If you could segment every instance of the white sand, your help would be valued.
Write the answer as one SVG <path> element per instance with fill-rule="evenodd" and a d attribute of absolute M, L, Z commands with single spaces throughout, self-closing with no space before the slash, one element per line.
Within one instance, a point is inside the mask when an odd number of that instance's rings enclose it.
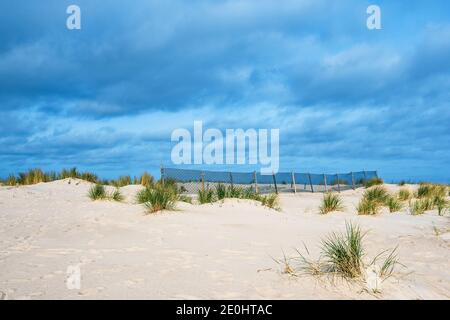
<path fill-rule="evenodd" d="M 342 192 L 347 211 L 332 213 L 325 216 L 318 214 L 318 206 L 322 195 L 306 193 L 281 195 L 282 213 L 265 208 L 254 202 L 243 200 L 229 200 L 211 205 L 178 204 L 179 211 L 145 216 L 143 206 L 132 203 L 138 186 L 129 186 L 120 189 L 127 197 L 127 202 L 91 201 L 86 195 L 91 184 L 78 180 L 63 180 L 50 183 L 18 187 L 0 187 L 0 295 L 10 299 L 106 299 L 110 298 L 167 299 L 323 299 L 378 299 L 448 299 L 450 295 L 450 217 L 440 217 L 433 210 L 421 216 L 412 216 L 406 212 L 392 214 L 385 212 L 377 216 L 356 216 L 355 207 L 364 189 Z M 399 246 L 399 259 L 407 268 L 399 268 L 396 276 L 384 281 L 380 295 L 373 295 L 361 290 L 361 286 L 340 282 L 332 284 L 326 278 L 321 280 L 308 276 L 293 278 L 281 273 L 281 268 L 271 258 L 281 258 L 283 249 L 287 254 L 293 254 L 293 247 L 302 249 L 305 242 L 314 257 L 319 254 L 319 240 L 332 231 L 343 230 L 346 220 L 358 222 L 368 233 L 364 241 L 370 258 L 382 250 Z M 82 277 L 80 290 L 66 288 L 67 266 L 80 264 Z M 388 185 L 392 191 L 399 187 Z M 437 236 L 434 227 L 442 233 Z"/>

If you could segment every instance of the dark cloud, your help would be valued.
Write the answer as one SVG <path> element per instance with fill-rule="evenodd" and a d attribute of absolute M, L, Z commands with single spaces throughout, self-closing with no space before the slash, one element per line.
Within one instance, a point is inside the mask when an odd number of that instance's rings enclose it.
<path fill-rule="evenodd" d="M 14 1 L 4 0 L 0 12 L 0 145 L 2 149 L 0 175 L 38 163 L 48 167 L 76 164 L 97 168 L 107 174 L 132 168 L 158 167 L 161 161 L 169 162 L 171 131 L 181 125 L 190 126 L 197 119 L 217 128 L 281 128 L 281 167 L 298 168 L 297 159 L 310 168 L 337 170 L 341 168 L 377 166 L 393 177 L 400 177 L 401 168 L 413 167 L 418 176 L 450 180 L 450 171 L 446 169 L 432 171 L 450 160 L 450 105 L 450 42 L 449 5 L 444 1 L 436 1 L 433 6 L 414 1 L 404 5 L 380 0 L 383 16 L 383 31 L 368 31 L 365 27 L 365 9 L 370 2 L 349 0 L 337 2 L 321 1 L 136 1 L 125 4 L 121 1 L 77 1 L 82 9 L 82 31 L 68 31 L 65 27 L 65 10 L 70 1 Z"/>

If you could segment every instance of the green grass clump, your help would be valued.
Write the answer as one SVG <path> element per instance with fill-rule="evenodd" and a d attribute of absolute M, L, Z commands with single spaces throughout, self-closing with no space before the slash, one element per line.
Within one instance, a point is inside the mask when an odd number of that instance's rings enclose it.
<path fill-rule="evenodd" d="M 386 189 L 382 186 L 375 186 L 370 188 L 365 191 L 362 198 L 357 207 L 358 214 L 363 215 L 374 215 L 378 213 L 382 206 L 386 205 L 391 196 L 389 194 Z"/>
<path fill-rule="evenodd" d="M 142 204 L 148 201 L 149 197 L 150 199 L 151 188 L 147 187 L 143 189 L 138 191 L 136 195 L 136 202 L 140 204 Z"/>
<path fill-rule="evenodd" d="M 220 183 L 215 186 L 216 199 L 217 198 L 218 200 L 222 200 L 226 198 L 228 193 L 225 185 L 221 183 Z"/>
<path fill-rule="evenodd" d="M 386 201 L 386 204 L 389 209 L 389 210 L 391 213 L 400 211 L 403 207 L 403 206 L 400 200 L 397 198 L 393 196 L 389 196 Z"/>
<path fill-rule="evenodd" d="M 37 169 L 31 169 L 26 172 L 19 173 L 18 183 L 22 185 L 30 185 L 49 181 L 49 180 L 44 172 L 40 169 L 36 168 Z"/>
<path fill-rule="evenodd" d="M 279 198 L 277 194 L 273 193 L 273 194 L 266 195 L 261 197 L 261 201 L 260 199 L 262 205 L 267 207 L 271 209 L 278 210 L 276 211 L 280 210 L 279 202 Z"/>
<path fill-rule="evenodd" d="M 437 197 L 434 199 L 434 203 L 438 211 L 438 215 L 440 216 L 444 215 L 444 214 L 449 207 L 449 203 L 445 198 L 441 197 Z"/>
<path fill-rule="evenodd" d="M 215 200 L 215 194 L 213 189 L 211 189 L 207 188 L 207 189 L 198 191 L 198 201 L 200 204 L 213 203 Z"/>
<path fill-rule="evenodd" d="M 399 191 L 398 195 L 398 199 L 402 201 L 408 201 L 412 196 L 412 194 L 409 189 L 405 188 L 401 188 Z"/>
<path fill-rule="evenodd" d="M 361 230 L 358 225 L 346 222 L 346 228 L 345 232 L 334 232 L 329 235 L 322 241 L 320 258 L 316 260 L 308 258 L 298 250 L 299 257 L 288 259 L 284 254 L 284 265 L 288 266 L 290 275 L 297 276 L 297 269 L 307 274 L 315 276 L 328 275 L 336 275 L 351 280 L 364 280 L 365 273 L 364 270 L 369 266 L 375 265 L 380 260 L 380 268 L 378 274 L 380 278 L 385 279 L 392 275 L 397 264 L 401 264 L 398 260 L 396 252 L 397 248 L 390 250 L 385 250 L 378 254 L 370 263 L 366 264 L 366 255 L 363 242 L 365 235 Z M 296 258 L 300 262 L 296 268 L 288 262 Z M 305 246 L 306 251 L 309 256 L 309 249 Z"/>
<path fill-rule="evenodd" d="M 362 276 L 363 266 L 363 258 L 365 253 L 363 248 L 362 241 L 364 236 L 358 226 L 350 223 L 346 223 L 346 233 L 333 233 L 326 238 L 322 243 L 322 251 L 331 272 L 339 274 L 346 278 L 356 278 Z"/>
<path fill-rule="evenodd" d="M 364 186 L 367 188 L 369 188 L 376 185 L 382 185 L 384 182 L 381 178 L 377 177 L 375 177 L 368 180 L 364 181 Z"/>
<path fill-rule="evenodd" d="M 79 172 L 77 171 L 76 167 L 72 167 L 74 168 L 66 169 L 62 169 L 62 171 L 60 173 L 58 178 L 60 179 L 75 178 L 79 178 L 80 176 Z"/>
<path fill-rule="evenodd" d="M 13 186 L 17 185 L 18 182 L 15 176 L 14 175 L 10 175 L 5 179 L 4 184 L 8 186 Z"/>
<path fill-rule="evenodd" d="M 343 205 L 342 200 L 339 195 L 329 192 L 331 193 L 328 193 L 324 194 L 320 208 L 319 208 L 321 213 L 324 214 L 334 211 L 340 211 L 344 209 Z"/>
<path fill-rule="evenodd" d="M 109 195 L 109 199 L 119 202 L 122 202 L 124 200 L 124 196 L 123 196 L 118 188 L 117 188 Z"/>
<path fill-rule="evenodd" d="M 370 188 L 364 192 L 363 197 L 364 198 L 370 201 L 372 201 L 379 204 L 384 204 L 388 198 L 389 194 L 385 188 L 381 186 L 376 186 L 371 188 Z"/>
<path fill-rule="evenodd" d="M 357 207 L 357 211 L 359 215 L 377 215 L 381 207 L 377 202 L 371 201 L 367 199 L 363 198 L 359 203 Z"/>
<path fill-rule="evenodd" d="M 178 196 L 174 188 L 162 184 L 158 184 L 151 188 L 146 188 L 146 196 L 144 204 L 146 207 L 149 213 L 153 213 L 164 210 L 174 210 L 177 199 L 178 201 Z"/>
<path fill-rule="evenodd" d="M 447 187 L 444 185 L 433 184 L 427 183 L 421 183 L 417 191 L 417 197 L 420 199 L 424 198 L 439 197 L 445 197 L 447 194 Z"/>
<path fill-rule="evenodd" d="M 252 187 L 248 187 L 248 188 L 243 189 L 242 194 L 242 198 L 244 199 L 248 199 L 252 200 L 261 201 L 261 195 L 255 191 Z"/>
<path fill-rule="evenodd" d="M 425 211 L 432 210 L 434 207 L 434 200 L 430 198 L 422 198 L 424 199 L 420 199 L 413 201 L 410 205 L 410 209 L 412 214 L 415 215 L 419 215 L 425 213 Z"/>
<path fill-rule="evenodd" d="M 227 189 L 227 197 L 230 198 L 242 198 L 243 190 L 242 188 L 234 186 L 235 185 L 229 185 Z"/>
<path fill-rule="evenodd" d="M 89 190 L 88 195 L 91 199 L 92 200 L 98 200 L 105 199 L 107 196 L 106 191 L 103 185 L 98 184 L 94 184 Z"/>

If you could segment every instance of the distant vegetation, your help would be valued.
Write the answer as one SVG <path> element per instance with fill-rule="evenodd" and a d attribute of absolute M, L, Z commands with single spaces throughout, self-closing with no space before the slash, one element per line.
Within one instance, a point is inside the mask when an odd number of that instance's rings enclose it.
<path fill-rule="evenodd" d="M 377 185 L 372 187 L 371 187 L 365 191 L 362 198 L 359 203 L 357 207 L 358 214 L 363 215 L 374 215 L 379 213 L 380 209 L 385 206 L 388 207 L 390 212 L 396 212 L 401 210 L 403 206 L 397 195 L 392 195 L 387 191 L 385 187 Z"/>
<path fill-rule="evenodd" d="M 115 201 L 120 202 L 124 200 L 124 196 L 123 196 L 118 188 L 116 188 L 113 192 L 109 193 L 108 193 L 103 185 L 99 184 L 95 184 L 89 189 L 88 194 L 89 198 L 94 201 L 97 200 L 111 200 Z"/>
<path fill-rule="evenodd" d="M 363 215 L 373 215 L 378 213 L 382 207 L 388 207 L 390 212 L 398 212 L 408 204 L 411 214 L 416 215 L 422 214 L 426 211 L 437 209 L 439 215 L 443 215 L 448 211 L 449 205 L 449 201 L 447 200 L 448 192 L 448 187 L 445 185 L 426 183 L 421 183 L 415 193 L 411 192 L 407 187 L 402 187 L 397 194 L 390 194 L 385 187 L 376 185 L 367 189 L 364 193 L 357 207 L 358 214 Z"/>
<path fill-rule="evenodd" d="M 382 185 L 384 182 L 381 178 L 377 177 L 375 177 L 368 180 L 364 181 L 363 182 L 364 187 L 369 188 L 376 185 Z"/>
<path fill-rule="evenodd" d="M 414 195 L 417 199 L 413 200 L 410 200 L 410 208 L 411 214 L 416 215 L 422 214 L 426 211 L 430 210 L 437 209 L 439 215 L 444 215 L 449 207 L 449 202 L 446 198 L 448 195 L 448 187 L 445 185 L 434 184 L 428 183 L 421 183 L 417 191 Z"/>
<path fill-rule="evenodd" d="M 206 188 L 203 190 L 199 190 L 197 194 L 197 199 L 200 204 L 212 203 L 217 201 L 227 199 L 225 198 L 245 199 L 254 200 L 260 202 L 262 205 L 275 210 L 280 210 L 279 203 L 279 198 L 277 194 L 262 195 L 256 192 L 252 187 L 244 188 L 231 185 L 227 186 L 219 182 L 214 188 Z"/>
<path fill-rule="evenodd" d="M 134 177 L 132 180 L 131 176 L 121 176 L 117 179 L 107 180 L 101 180 L 96 174 L 89 172 L 79 172 L 76 168 L 62 169 L 61 172 L 56 172 L 52 171 L 46 172 L 38 168 L 32 169 L 25 172 L 22 172 L 17 175 L 9 175 L 5 180 L 0 180 L 0 184 L 9 186 L 24 185 L 30 185 L 44 182 L 48 182 L 70 178 L 78 178 L 93 183 L 105 185 L 109 185 L 117 187 L 121 187 L 133 184 L 140 184 L 146 186 L 154 184 L 154 177 L 147 172 L 145 172 L 139 177 Z"/>

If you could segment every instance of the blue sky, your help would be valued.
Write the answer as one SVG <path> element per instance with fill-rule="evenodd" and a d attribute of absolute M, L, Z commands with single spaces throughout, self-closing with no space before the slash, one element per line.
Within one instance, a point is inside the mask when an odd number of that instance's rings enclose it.
<path fill-rule="evenodd" d="M 74 166 L 110 177 L 125 173 L 134 175 L 146 170 L 156 173 L 161 163 L 170 165 L 171 132 L 178 127 L 192 128 L 194 120 L 202 120 L 207 128 L 280 128 L 280 170 L 327 172 L 376 169 L 388 180 L 405 179 L 450 182 L 450 5 L 448 1 L 363 1 L 359 0 L 327 1 L 319 0 L 199 1 L 122 1 L 110 0 L 48 1 L 1 0 L 0 8 L 0 177 L 33 167 L 51 170 Z M 66 28 L 66 7 L 71 4 L 80 5 L 82 13 L 82 30 L 70 31 Z M 378 4 L 382 11 L 382 30 L 369 31 L 366 27 L 366 9 L 369 4 Z"/>

